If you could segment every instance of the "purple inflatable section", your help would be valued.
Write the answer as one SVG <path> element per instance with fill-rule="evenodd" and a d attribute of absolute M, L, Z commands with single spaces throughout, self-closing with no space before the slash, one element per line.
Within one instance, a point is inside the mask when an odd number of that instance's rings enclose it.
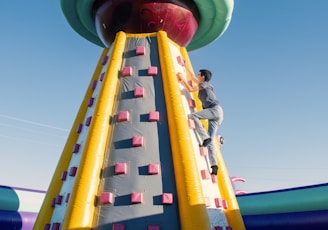
<path fill-rule="evenodd" d="M 33 229 L 34 224 L 37 217 L 38 213 L 23 212 L 19 212 L 20 216 L 21 216 L 22 224 L 22 230 L 28 230 Z"/>

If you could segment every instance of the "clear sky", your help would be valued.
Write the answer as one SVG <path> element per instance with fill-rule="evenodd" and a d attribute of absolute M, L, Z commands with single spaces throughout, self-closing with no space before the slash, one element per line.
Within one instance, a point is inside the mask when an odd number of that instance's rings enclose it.
<path fill-rule="evenodd" d="M 201 49 L 189 53 L 195 71 L 201 68 L 209 68 L 214 74 L 212 81 L 225 113 L 225 118 L 218 132 L 226 140 L 221 150 L 231 176 L 239 176 L 245 178 L 248 182 L 236 184 L 237 189 L 253 192 L 272 190 L 328 182 L 328 101 L 328 1 L 282 0 L 269 1 L 259 0 L 235 0 L 235 6 L 231 24 L 226 32 L 221 38 Z M 6 185 L 38 189 L 47 189 L 94 70 L 102 49 L 85 40 L 72 30 L 62 14 L 59 1 L 46 1 L 42 0 L 26 1 L 0 1 L 0 80 L 0 185 Z"/>

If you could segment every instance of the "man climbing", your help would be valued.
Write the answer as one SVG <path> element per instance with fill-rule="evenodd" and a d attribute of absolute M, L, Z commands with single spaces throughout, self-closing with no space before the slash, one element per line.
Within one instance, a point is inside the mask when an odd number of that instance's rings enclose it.
<path fill-rule="evenodd" d="M 215 148 L 212 140 L 215 136 L 217 131 L 223 120 L 223 111 L 221 106 L 213 90 L 213 86 L 209 82 L 211 79 L 212 75 L 211 71 L 204 69 L 200 69 L 197 77 L 186 67 L 187 72 L 191 76 L 191 80 L 198 84 L 189 85 L 183 77 L 182 73 L 177 73 L 178 79 L 189 92 L 193 92 L 198 91 L 198 97 L 202 104 L 203 110 L 197 111 L 192 113 L 188 115 L 188 118 L 194 120 L 195 124 L 195 130 L 202 142 L 201 142 L 200 146 L 207 147 L 208 151 L 209 159 L 212 171 L 211 172 L 212 175 L 217 175 L 218 168 L 216 160 Z M 208 133 L 205 129 L 199 120 L 206 119 L 208 120 Z"/>

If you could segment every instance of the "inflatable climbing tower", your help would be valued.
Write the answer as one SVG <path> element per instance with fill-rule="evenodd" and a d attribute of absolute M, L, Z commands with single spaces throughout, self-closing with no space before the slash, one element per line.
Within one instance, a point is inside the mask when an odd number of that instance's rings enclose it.
<path fill-rule="evenodd" d="M 194 123 L 186 117 L 190 112 L 201 109 L 196 94 L 187 93 L 177 80 L 176 73 L 181 72 L 188 81 L 184 65 L 192 68 L 187 52 L 201 47 L 215 40 L 223 34 L 230 22 L 233 6 L 233 0 L 156 0 L 61 0 L 61 6 L 67 20 L 74 30 L 89 41 L 101 46 L 103 50 L 90 82 L 51 182 L 35 224 L 34 229 L 100 229 L 123 230 L 135 229 L 160 230 L 171 229 L 201 230 L 211 229 L 234 230 L 245 229 L 227 170 L 220 151 L 219 141 L 216 141 L 217 158 L 219 169 L 217 177 L 210 174 L 206 148 L 200 147 L 194 132 Z"/>

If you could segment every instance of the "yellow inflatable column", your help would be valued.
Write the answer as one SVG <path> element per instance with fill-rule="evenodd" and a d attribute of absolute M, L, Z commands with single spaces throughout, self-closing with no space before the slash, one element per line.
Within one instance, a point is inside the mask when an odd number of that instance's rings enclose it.
<path fill-rule="evenodd" d="M 190 153 L 194 151 L 190 144 L 191 140 L 187 123 L 186 115 L 181 110 L 183 106 L 181 97 L 181 93 L 178 86 L 176 74 L 172 60 L 169 44 L 169 40 L 165 32 L 158 32 L 158 40 L 160 60 L 162 69 L 162 76 L 168 119 L 171 144 L 176 182 L 178 196 L 180 219 L 182 230 L 191 230 L 210 229 L 210 224 L 206 208 L 200 180 L 198 173 L 194 155 Z"/>
<path fill-rule="evenodd" d="M 111 61 L 106 72 L 103 84 L 92 120 L 92 121 L 81 160 L 76 179 L 64 220 L 62 229 L 92 229 L 93 218 L 95 213 L 95 206 L 94 204 L 100 181 L 100 174 L 106 149 L 106 143 L 111 132 L 109 119 L 112 114 L 114 105 L 116 98 L 118 79 L 118 75 L 121 66 L 126 37 L 125 33 L 119 32 L 117 35 L 112 53 Z"/>

